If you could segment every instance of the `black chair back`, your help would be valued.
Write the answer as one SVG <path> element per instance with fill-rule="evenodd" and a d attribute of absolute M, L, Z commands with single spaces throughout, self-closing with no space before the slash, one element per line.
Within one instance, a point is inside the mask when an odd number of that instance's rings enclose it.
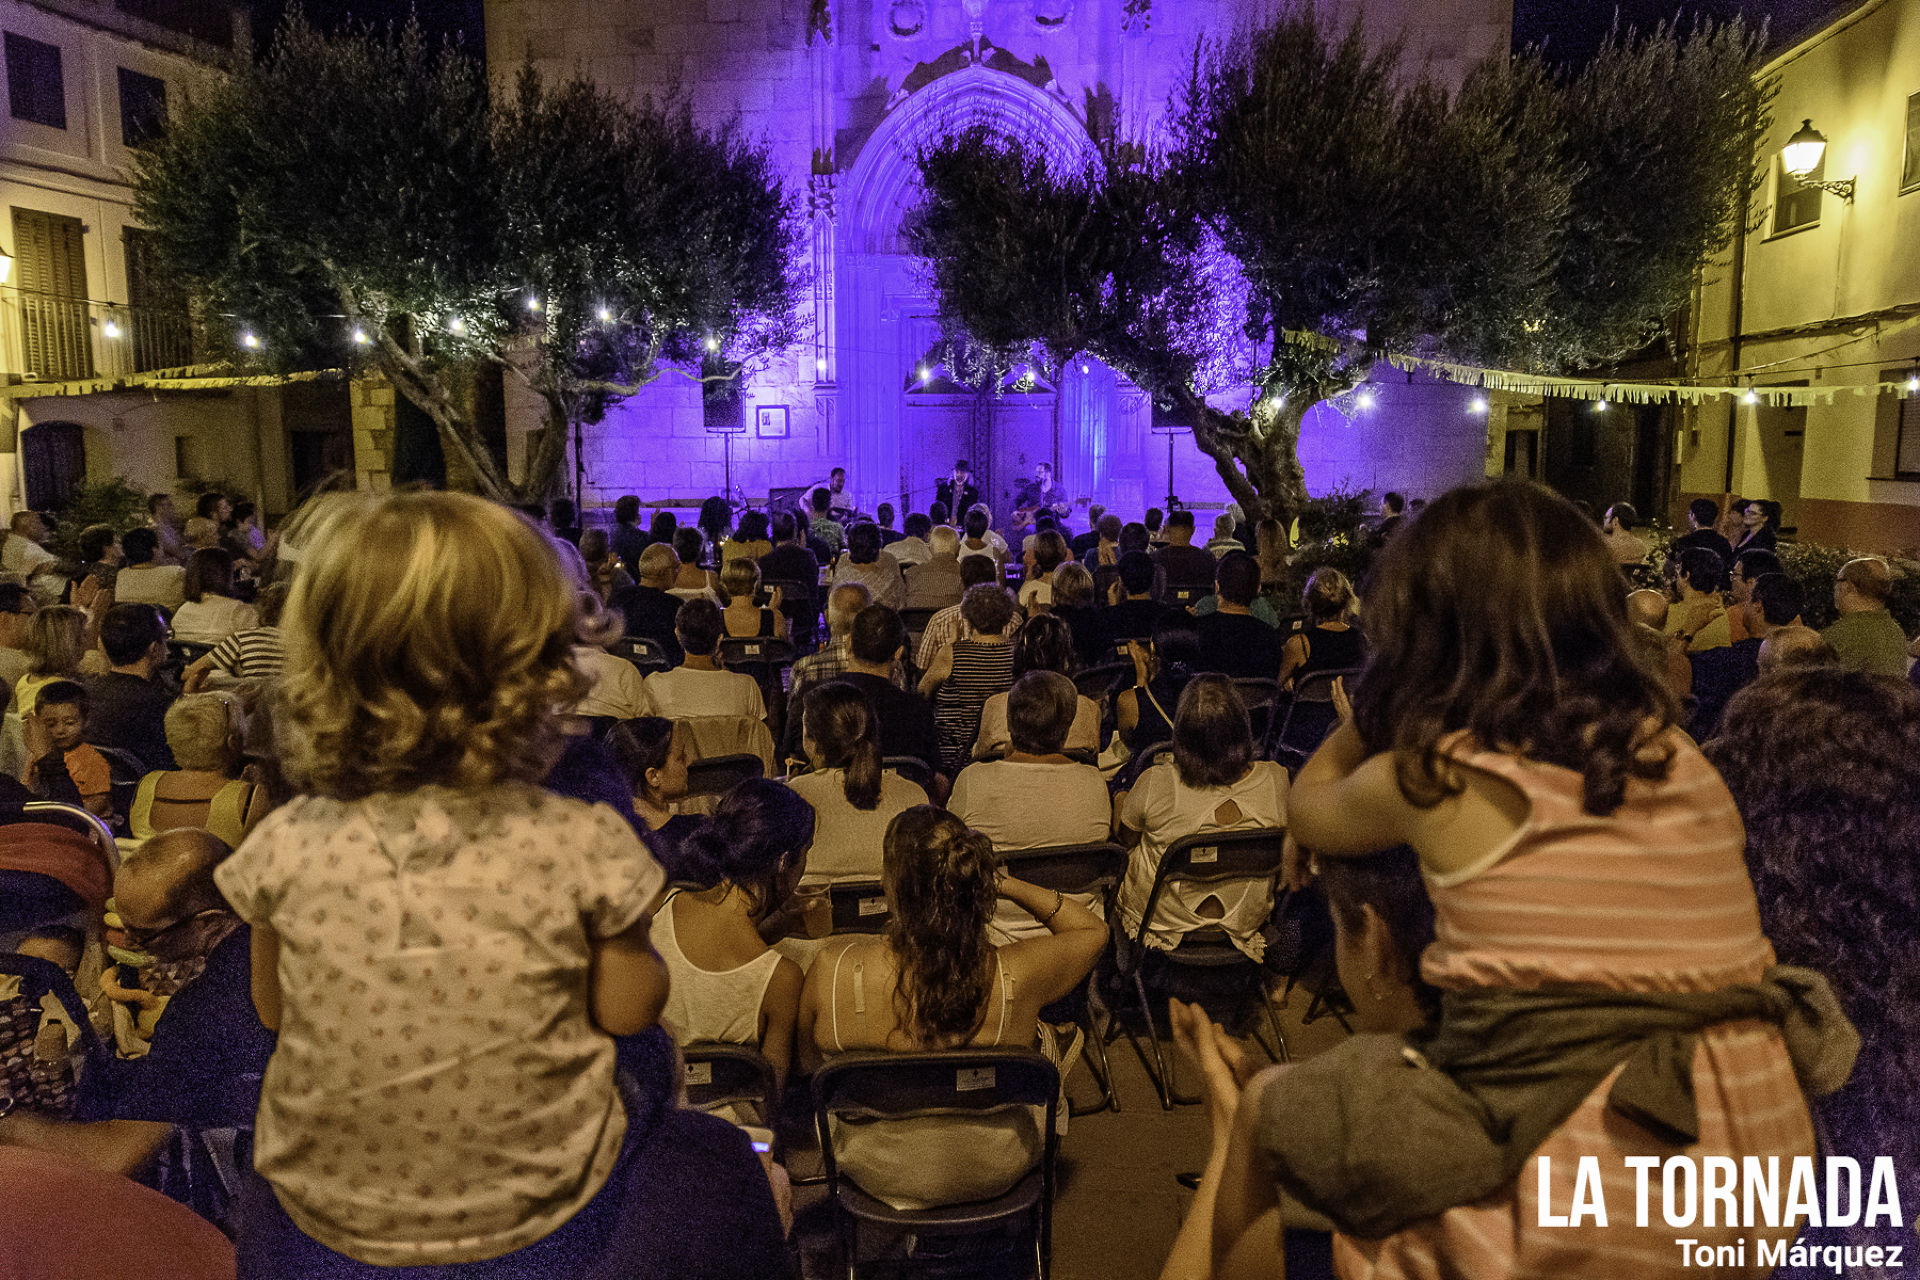
<path fill-rule="evenodd" d="M 647 638 L 629 636 L 616 641 L 610 648 L 610 652 L 628 661 L 643 673 L 669 670 L 673 665 L 665 647 L 658 642 Z"/>
<path fill-rule="evenodd" d="M 757 676 L 770 669 L 792 663 L 796 656 L 795 646 L 789 641 L 773 637 L 728 637 L 721 640 L 719 647 L 719 657 L 723 665 L 730 670 L 743 671 Z"/>
<path fill-rule="evenodd" d="M 770 1126 L 777 1109 L 776 1076 L 773 1066 L 757 1048 L 748 1045 L 703 1041 L 682 1045 L 683 1084 L 689 1107 L 709 1112 L 724 1106 L 752 1105 L 757 1108 L 763 1124 Z"/>
<path fill-rule="evenodd" d="M 1212 584 L 1201 585 L 1197 584 L 1181 585 L 1170 584 L 1167 589 L 1166 601 L 1170 606 L 1190 609 L 1195 603 L 1213 592 Z"/>
<path fill-rule="evenodd" d="M 899 615 L 909 638 L 909 653 L 918 648 L 918 643 L 930 621 L 941 610 L 933 608 L 916 608 L 901 608 Z"/>
<path fill-rule="evenodd" d="M 998 861 L 1011 875 L 1045 889 L 1052 889 L 1062 893 L 1110 895 L 1125 874 L 1129 855 L 1125 849 L 1113 842 L 1104 842 L 1018 850 L 997 850 Z"/>
<path fill-rule="evenodd" d="M 169 662 L 184 667 L 211 653 L 215 646 L 209 643 L 172 639 L 168 639 L 167 644 Z"/>
<path fill-rule="evenodd" d="M 688 766 L 688 796 L 723 795 L 741 781 L 765 777 L 764 761 L 751 751 L 710 757 L 691 762 Z"/>
<path fill-rule="evenodd" d="M 1059 1074 L 1053 1063 L 1032 1049 L 994 1047 L 919 1053 L 850 1053 L 833 1058 L 814 1075 L 812 1089 L 815 1122 L 847 1275 L 855 1274 L 858 1257 L 857 1223 L 871 1221 L 932 1236 L 977 1233 L 1022 1221 L 1031 1225 L 1035 1272 L 1045 1280 L 1051 1266 L 1051 1217 L 1056 1177 Z M 832 1118 L 854 1121 L 938 1116 L 957 1127 L 1026 1106 L 1042 1110 L 1039 1164 L 1009 1191 L 989 1201 L 901 1211 L 871 1197 L 841 1174 L 834 1149 Z"/>
<path fill-rule="evenodd" d="M 777 587 L 781 593 L 780 611 L 789 619 L 791 639 L 798 646 L 811 649 L 816 640 L 820 608 L 820 588 L 818 582 L 807 582 L 785 579 L 763 579 L 762 588 L 770 591 Z"/>
<path fill-rule="evenodd" d="M 1128 661 L 1106 663 L 1084 669 L 1074 674 L 1073 680 L 1080 695 L 1099 701 L 1104 700 L 1122 678 L 1132 678 L 1134 671 L 1132 663 Z"/>
<path fill-rule="evenodd" d="M 1170 883 L 1218 883 L 1263 879 L 1276 883 L 1281 872 L 1286 833 L 1277 829 L 1201 833 L 1178 839 L 1164 854 L 1134 942 L 1143 948 L 1157 903 Z M 1178 951 L 1163 953 L 1177 959 Z"/>
<path fill-rule="evenodd" d="M 934 788 L 934 772 L 922 758 L 911 756 L 888 756 L 883 759 L 883 770 L 896 773 L 900 777 L 919 786 L 931 796 Z"/>
<path fill-rule="evenodd" d="M 891 915 L 881 883 L 878 879 L 845 881 L 830 884 L 827 890 L 831 912 L 833 934 L 876 934 L 883 931 Z"/>
<path fill-rule="evenodd" d="M 1268 756 L 1306 757 L 1314 752 L 1334 726 L 1336 717 L 1333 707 L 1333 684 L 1336 679 L 1354 680 L 1361 673 L 1359 668 L 1317 671 L 1299 678 L 1285 712 L 1278 720 L 1277 731 L 1270 734 L 1271 742 Z"/>

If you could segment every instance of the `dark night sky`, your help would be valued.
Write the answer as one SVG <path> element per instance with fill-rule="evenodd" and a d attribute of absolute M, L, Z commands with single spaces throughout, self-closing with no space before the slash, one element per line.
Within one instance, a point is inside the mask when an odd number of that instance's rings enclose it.
<path fill-rule="evenodd" d="M 484 56 L 483 21 L 483 0 L 301 0 L 250 0 L 256 47 L 265 47 L 285 11 L 299 6 L 311 21 L 326 30 L 371 22 L 383 25 L 391 21 L 402 21 L 415 12 L 430 35 L 462 36 L 469 51 L 476 56 Z"/>
<path fill-rule="evenodd" d="M 1515 45 L 1528 46 L 1544 42 L 1554 61 L 1577 63 L 1592 55 L 1612 25 L 1617 14 L 1626 25 L 1645 29 L 1679 14 L 1725 18 L 1741 15 L 1754 22 L 1767 20 L 1773 42 L 1802 34 L 1822 17 L 1846 7 L 1843 0 L 1685 0 L 1573 0 L 1514 0 Z"/>
<path fill-rule="evenodd" d="M 1647 27 L 1681 12 L 1725 18 L 1738 12 L 1754 20 L 1769 19 L 1775 37 L 1798 34 L 1827 14 L 1845 6 L 1843 0 L 1684 0 L 1563 0 L 1514 0 L 1515 43 L 1521 47 L 1545 42 L 1555 61 L 1578 62 L 1590 55 L 1604 37 L 1617 15 L 1632 26 Z M 315 23 L 330 29 L 349 23 L 400 20 L 415 11 L 431 34 L 462 36 L 472 53 L 484 54 L 482 0 L 252 0 L 257 44 L 264 45 L 286 10 L 298 2 Z"/>

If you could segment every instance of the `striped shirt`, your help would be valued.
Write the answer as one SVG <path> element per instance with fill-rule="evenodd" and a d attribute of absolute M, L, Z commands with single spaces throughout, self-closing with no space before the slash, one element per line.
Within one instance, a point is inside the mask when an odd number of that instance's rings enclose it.
<path fill-rule="evenodd" d="M 944 772 L 955 777 L 970 761 L 985 702 L 995 694 L 1009 690 L 1013 684 L 1014 646 L 1009 642 L 990 643 L 962 638 L 952 643 L 952 672 L 937 690 L 935 709 Z"/>
<path fill-rule="evenodd" d="M 1676 730 L 1668 737 L 1676 753 L 1665 781 L 1630 781 L 1624 805 L 1604 818 L 1585 813 L 1579 772 L 1492 752 L 1449 751 L 1460 763 L 1511 782 L 1528 800 L 1529 815 L 1514 836 L 1473 868 L 1427 878 L 1436 913 L 1436 940 L 1422 957 L 1423 975 L 1440 988 L 1515 987 L 1567 981 L 1629 991 L 1699 992 L 1759 980 L 1773 961 L 1744 861 L 1744 829 L 1728 788 L 1692 743 Z M 1657 1206 L 1658 1182 L 1650 1193 L 1649 1227 L 1634 1226 L 1635 1174 L 1624 1158 L 1681 1154 L 1606 1107 L 1616 1068 L 1534 1154 L 1551 1158 L 1551 1212 L 1567 1213 L 1580 1157 L 1597 1157 L 1611 1225 L 1541 1228 L 1538 1165 L 1531 1158 L 1514 1186 L 1374 1242 L 1336 1236 L 1336 1268 L 1343 1279 L 1418 1280 L 1593 1275 L 1653 1277 L 1692 1275 Z M 1748 1020 L 1714 1025 L 1701 1034 L 1691 1070 L 1701 1137 L 1684 1155 L 1769 1158 L 1814 1154 L 1814 1137 L 1807 1107 L 1778 1030 Z M 1703 1245 L 1734 1244 L 1745 1238 L 1791 1239 L 1793 1229 L 1694 1225 L 1683 1233 Z M 1766 1275 L 1750 1239 L 1742 1268 L 1718 1268 L 1714 1274 Z"/>
<path fill-rule="evenodd" d="M 284 663 L 284 651 L 279 627 L 260 626 L 229 634 L 212 649 L 210 656 L 213 666 L 237 678 L 246 679 L 271 679 L 280 676 Z"/>

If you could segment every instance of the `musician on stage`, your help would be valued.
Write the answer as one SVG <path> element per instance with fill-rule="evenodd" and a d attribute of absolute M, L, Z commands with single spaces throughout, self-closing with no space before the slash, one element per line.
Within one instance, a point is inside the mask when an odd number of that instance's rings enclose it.
<path fill-rule="evenodd" d="M 1071 507 L 1062 490 L 1054 483 L 1052 465 L 1042 460 L 1036 464 L 1034 478 L 1022 484 L 1017 497 L 1016 527 L 1024 527 L 1031 524 L 1035 515 L 1042 510 L 1052 511 L 1063 529 Z"/>
<path fill-rule="evenodd" d="M 827 480 L 816 487 L 826 489 L 830 496 L 830 512 L 833 519 L 844 524 L 851 523 L 856 510 L 851 496 L 845 492 L 847 474 L 844 467 L 835 467 L 831 471 Z"/>
<path fill-rule="evenodd" d="M 980 501 L 980 492 L 971 480 L 969 461 L 962 459 L 956 462 L 952 475 L 936 483 L 934 500 L 947 506 L 954 527 L 962 527 L 967 512 Z"/>

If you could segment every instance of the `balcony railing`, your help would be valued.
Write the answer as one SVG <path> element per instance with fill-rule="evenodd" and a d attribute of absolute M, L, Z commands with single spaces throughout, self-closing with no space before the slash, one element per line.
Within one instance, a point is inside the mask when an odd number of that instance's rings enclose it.
<path fill-rule="evenodd" d="M 34 381 L 64 381 L 118 377 L 193 364 L 197 346 L 191 318 L 182 310 L 108 303 L 11 288 L 0 291 L 0 359 L 4 359 L 4 371 Z"/>

